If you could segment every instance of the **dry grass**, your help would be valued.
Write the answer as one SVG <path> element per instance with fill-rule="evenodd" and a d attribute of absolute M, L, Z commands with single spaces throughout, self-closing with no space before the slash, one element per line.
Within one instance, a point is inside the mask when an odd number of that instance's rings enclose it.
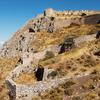
<path fill-rule="evenodd" d="M 11 70 L 12 71 L 15 67 L 15 66 L 17 63 L 19 57 L 14 57 L 16 58 L 8 58 L 10 59 L 6 58 L 0 59 L 0 100 L 9 100 L 7 87 L 6 87 L 5 83 L 5 79 Z"/>
<path fill-rule="evenodd" d="M 35 83 L 36 82 L 36 78 L 34 74 L 32 73 L 21 73 L 17 79 L 14 79 L 14 80 L 17 84 L 21 84 L 30 85 Z"/>
<path fill-rule="evenodd" d="M 100 68 L 99 69 L 100 62 L 100 58 L 93 55 L 93 51 L 97 49 L 95 48 L 100 48 L 99 41 L 93 41 L 91 42 L 90 42 L 83 44 L 79 47 L 77 48 L 72 48 L 74 49 L 70 51 L 59 55 L 55 57 L 48 60 L 39 62 L 42 66 L 46 66 L 47 67 L 56 69 L 61 75 L 61 76 L 65 75 L 70 76 L 77 75 L 83 73 L 89 73 L 94 72 L 94 70 L 98 69 L 99 72 Z"/>
<path fill-rule="evenodd" d="M 61 76 L 65 76 L 66 75 L 70 76 L 74 76 L 78 74 L 85 73 L 92 73 L 92 74 L 96 71 L 98 72 L 96 73 L 97 75 L 100 71 L 100 60 L 96 59 L 100 57 L 97 57 L 97 58 L 93 56 L 93 52 L 94 54 L 95 50 L 100 49 L 100 41 L 94 41 L 86 43 L 79 45 L 81 46 L 77 48 L 73 48 L 71 51 L 64 53 L 52 58 L 51 57 L 47 60 L 43 61 L 40 62 L 41 65 L 46 66 L 50 68 L 53 68 L 58 71 Z M 30 45 L 30 47 L 36 48 L 38 52 L 46 48 L 50 45 L 58 44 L 62 43 L 65 37 L 68 36 L 73 36 L 77 37 L 86 34 L 91 34 L 95 33 L 95 31 L 100 29 L 100 27 L 99 25 L 93 26 L 94 25 L 87 26 L 89 25 L 85 25 L 77 26 L 73 25 L 71 26 L 66 28 L 60 29 L 53 33 L 48 33 L 43 31 L 36 34 L 36 38 Z M 0 92 L 0 100 L 9 100 L 8 96 L 7 95 L 7 89 L 4 82 L 7 75 L 9 75 L 9 72 L 14 69 L 16 64 L 17 64 L 18 58 L 18 57 L 16 58 L 12 58 L 8 59 L 6 58 L 0 59 L 0 88 L 2 88 L 2 90 Z M 62 97 L 63 93 L 71 94 L 70 92 L 73 90 L 69 90 L 65 92 L 64 93 L 64 89 L 60 88 L 60 90 L 58 89 L 52 92 L 52 93 L 50 92 L 44 96 L 43 95 L 43 100 L 62 100 Z M 20 84 L 21 83 L 31 84 L 29 83 L 34 83 L 34 81 L 36 81 L 33 75 L 28 74 L 24 73 L 18 78 L 21 79 L 17 82 Z M 39 99 L 35 99 L 33 100 L 37 100 Z M 90 56 L 90 58 L 87 57 Z M 40 97 L 39 100 L 41 100 Z M 88 100 L 90 99 L 85 99 Z M 91 65 L 93 66 L 90 66 Z"/>
<path fill-rule="evenodd" d="M 57 44 L 63 43 L 62 42 L 66 36 L 75 36 L 76 37 L 87 34 L 92 34 L 96 32 L 96 30 L 100 29 L 100 27 L 97 27 L 93 25 L 84 25 L 78 26 L 80 25 L 76 26 L 78 25 L 70 25 L 72 26 L 60 29 L 53 33 L 48 33 L 44 31 L 38 32 L 36 35 L 36 39 L 34 40 L 33 41 L 30 45 L 31 49 L 32 47 L 35 48 L 40 51 L 46 48 L 48 47 L 46 46 Z"/>
<path fill-rule="evenodd" d="M 87 76 L 75 79 L 66 80 L 66 82 L 62 84 L 58 85 L 60 86 L 50 91 L 45 91 L 47 92 L 41 93 L 37 96 L 39 97 L 33 97 L 33 100 L 64 100 L 62 99 L 69 100 L 99 100 L 100 94 L 100 89 L 98 88 L 99 89 L 95 88 L 95 87 L 98 81 L 98 84 L 100 84 L 100 77 L 99 75 L 95 75 L 93 76 Z"/>

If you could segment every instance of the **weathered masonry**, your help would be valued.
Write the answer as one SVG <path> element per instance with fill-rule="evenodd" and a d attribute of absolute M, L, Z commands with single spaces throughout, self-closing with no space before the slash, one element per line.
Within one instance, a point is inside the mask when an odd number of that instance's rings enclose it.
<path fill-rule="evenodd" d="M 96 24 L 100 24 L 100 14 L 96 14 L 92 15 L 86 16 L 82 19 L 84 24 L 89 24 L 93 25 Z"/>
<path fill-rule="evenodd" d="M 45 69 L 41 67 L 37 68 L 35 68 L 28 66 L 19 65 L 19 66 L 14 69 L 7 78 L 6 81 L 7 87 L 8 85 L 10 99 L 13 100 L 31 100 L 33 96 L 39 94 L 37 93 L 43 92 L 52 88 L 52 87 L 56 87 L 59 83 L 58 80 L 50 79 L 50 76 L 48 79 L 48 75 L 53 71 L 54 71 L 53 69 L 49 69 L 45 68 Z M 33 82 L 35 83 L 28 84 L 22 83 L 20 84 L 14 80 L 17 80 L 15 79 L 19 80 L 19 78 L 22 73 L 29 73 L 29 74 L 31 73 L 32 75 L 36 73 L 36 81 Z"/>
<path fill-rule="evenodd" d="M 59 54 L 63 53 L 72 49 L 73 48 L 75 43 L 74 44 L 74 39 L 72 38 L 67 38 L 67 40 L 66 38 L 64 42 L 61 46 L 61 48 Z"/>

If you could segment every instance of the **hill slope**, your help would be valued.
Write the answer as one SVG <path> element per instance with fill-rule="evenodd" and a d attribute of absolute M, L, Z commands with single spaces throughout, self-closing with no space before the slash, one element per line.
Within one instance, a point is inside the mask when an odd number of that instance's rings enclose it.
<path fill-rule="evenodd" d="M 52 68 L 56 70 L 59 74 L 58 76 L 61 77 L 65 76 L 72 77 L 72 79 L 73 80 L 68 80 L 57 88 L 42 94 L 36 97 L 33 97 L 33 100 L 64 100 L 62 99 L 69 100 L 79 100 L 83 100 L 80 98 L 83 98 L 87 100 L 92 100 L 91 97 L 98 99 L 100 95 L 99 89 L 96 88 L 100 85 L 99 81 L 100 61 L 100 40 L 95 37 L 94 37 L 92 41 L 92 35 L 96 35 L 96 34 L 100 29 L 100 25 L 98 17 L 93 17 L 94 21 L 90 19 L 88 19 L 96 23 L 90 23 L 85 24 L 85 18 L 89 17 L 90 16 L 95 15 L 99 16 L 100 12 L 92 11 L 66 11 L 62 12 L 53 10 L 51 9 L 47 9 L 44 13 L 44 14 L 39 15 L 35 18 L 30 20 L 27 24 L 17 31 L 11 39 L 4 44 L 2 49 L 0 51 L 0 100 L 9 100 L 8 93 L 5 83 L 5 79 L 9 74 L 9 72 L 13 70 L 16 66 L 20 64 L 20 58 L 23 59 L 23 62 L 31 63 L 32 67 L 33 66 L 40 64 L 44 67 Z M 80 39 L 79 41 L 83 41 L 62 53 L 61 54 L 59 53 L 63 44 L 67 38 L 71 37 L 75 40 Z M 73 77 L 76 77 L 77 75 L 81 75 L 81 78 L 77 79 L 77 78 L 73 79 Z M 91 41 L 87 41 L 89 40 L 83 36 L 88 37 L 89 35 Z M 80 84 L 84 81 L 86 82 L 85 86 L 82 86 L 85 84 Z M 79 89 L 73 93 L 71 92 L 76 89 Z M 89 74 L 85 77 L 83 77 L 84 74 Z M 95 82 L 94 77 L 98 78 Z M 67 88 L 66 85 L 70 85 Z M 80 91 L 79 88 L 83 88 Z M 96 85 L 94 84 L 98 84 L 98 86 Z M 86 92 L 84 88 L 86 88 Z M 28 52 L 28 57 L 27 55 Z"/>

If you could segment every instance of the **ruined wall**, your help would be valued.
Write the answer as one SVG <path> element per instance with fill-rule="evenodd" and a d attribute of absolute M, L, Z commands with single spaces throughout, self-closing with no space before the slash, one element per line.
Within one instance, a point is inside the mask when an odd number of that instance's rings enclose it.
<path fill-rule="evenodd" d="M 65 76 L 61 78 L 56 78 L 51 80 L 45 81 L 35 82 L 34 84 L 30 85 L 18 84 L 14 82 L 12 82 L 14 81 L 10 79 L 6 79 L 6 82 L 9 88 L 9 89 L 13 96 L 13 100 L 32 100 L 32 97 L 37 95 L 42 92 L 47 92 L 45 91 L 50 90 L 57 87 L 58 85 L 63 83 L 66 82 L 67 78 L 68 79 L 72 77 Z M 87 73 L 86 74 L 82 74 L 75 76 L 78 77 L 84 76 L 89 74 Z"/>
<path fill-rule="evenodd" d="M 58 83 L 57 80 L 51 80 L 47 82 L 46 83 L 47 79 L 47 75 L 52 71 L 54 70 L 52 69 L 45 68 L 44 70 L 43 81 L 39 81 L 32 83 L 34 84 L 29 85 L 19 84 L 14 81 L 14 79 L 18 79 L 19 75 L 22 73 L 31 73 L 35 74 L 36 67 L 25 66 L 20 65 L 14 69 L 9 75 L 6 79 L 6 83 L 8 87 L 10 94 L 11 97 L 13 97 L 13 100 L 24 100 L 22 99 L 27 100 L 31 100 L 33 96 L 38 94 L 39 93 L 44 91 L 48 89 L 50 89 Z"/>
<path fill-rule="evenodd" d="M 79 37 L 75 39 L 75 46 L 79 46 L 79 44 L 86 42 L 92 41 L 96 39 L 96 34 L 91 34 L 93 35 L 84 35 Z"/>
<path fill-rule="evenodd" d="M 44 81 L 38 82 L 33 85 L 28 85 L 30 86 L 26 85 L 17 85 L 16 88 L 16 100 L 23 100 L 21 99 L 27 100 L 31 100 L 33 96 L 37 95 L 38 93 L 45 92 L 47 90 L 51 90 L 53 88 L 57 87 L 59 83 L 64 82 L 62 81 L 59 79 L 60 80 L 54 79 L 56 80 L 47 81 L 49 82 Z"/>
<path fill-rule="evenodd" d="M 31 43 L 35 38 L 36 33 L 42 30 L 44 30 L 50 33 L 52 33 L 58 29 L 60 28 L 67 27 L 71 25 L 73 23 L 80 25 L 85 24 L 91 24 L 93 25 L 100 21 L 100 12 L 98 11 L 99 12 L 93 11 L 86 11 L 88 10 L 82 11 L 84 10 L 80 11 L 71 11 L 73 10 L 65 11 L 56 11 L 50 8 L 50 9 L 45 10 L 43 14 L 39 15 L 35 18 L 34 18 L 29 21 L 20 29 L 17 32 L 16 31 L 14 35 L 10 40 L 6 42 L 2 48 L 1 50 L 0 48 L 0 57 L 9 57 L 16 56 L 18 54 L 20 55 L 24 50 L 24 52 L 32 48 L 29 48 L 29 46 Z M 30 27 L 33 31 L 34 32 L 29 32 Z M 51 20 L 51 17 L 55 18 L 53 19 L 55 20 Z M 31 49 L 36 49 L 34 48 L 33 48 Z M 29 51 L 30 53 L 30 50 Z"/>
<path fill-rule="evenodd" d="M 60 47 L 57 45 L 53 45 L 49 46 L 44 50 L 40 52 L 36 53 L 33 54 L 33 58 L 32 62 L 35 64 L 38 64 L 39 60 L 46 58 L 45 57 L 46 52 L 48 51 L 52 52 L 55 56 L 58 55 L 59 50 L 60 52 Z"/>
<path fill-rule="evenodd" d="M 68 19 L 64 20 L 66 19 L 56 19 L 54 25 L 56 31 L 57 29 L 70 26 L 71 22 L 70 18 L 68 21 Z"/>
<path fill-rule="evenodd" d="M 89 24 L 93 25 L 98 23 L 99 22 L 100 24 L 100 14 L 93 14 L 95 15 L 90 15 L 83 18 L 83 23 L 85 24 Z"/>

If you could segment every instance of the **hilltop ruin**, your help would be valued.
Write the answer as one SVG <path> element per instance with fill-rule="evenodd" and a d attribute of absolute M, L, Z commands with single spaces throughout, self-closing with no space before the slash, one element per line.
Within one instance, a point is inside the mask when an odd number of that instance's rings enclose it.
<path fill-rule="evenodd" d="M 16 65 L 14 65 L 14 70 L 11 71 L 9 75 L 7 75 L 6 82 L 6 83 L 8 87 L 10 99 L 15 100 L 32 100 L 32 97 L 40 94 L 43 92 L 50 91 L 56 88 L 60 85 L 58 84 L 66 83 L 66 79 L 67 80 L 71 78 L 81 78 L 84 76 L 88 77 L 88 75 L 93 74 L 98 72 L 94 70 L 95 65 L 98 69 L 98 65 L 100 60 L 99 39 L 100 41 L 100 25 L 99 27 L 100 21 L 100 12 L 98 11 L 86 11 L 88 10 L 82 11 L 57 11 L 50 8 L 46 10 L 41 14 L 27 22 L 22 28 L 17 31 L 11 39 L 4 44 L 2 49 L 0 51 L 0 57 L 3 58 L 12 58 L 18 56 L 18 60 Z"/>
<path fill-rule="evenodd" d="M 14 55 L 19 54 L 23 52 L 30 51 L 35 52 L 35 48 L 30 48 L 30 45 L 35 38 L 37 32 L 44 31 L 46 31 L 50 33 L 56 32 L 57 30 L 62 28 L 67 27 L 73 24 L 79 25 L 83 25 L 85 24 L 90 25 L 94 25 L 99 23 L 100 21 L 100 12 L 98 11 L 86 11 L 88 10 L 82 11 L 84 10 L 80 11 L 56 11 L 50 8 L 50 9 L 45 10 L 43 14 L 38 15 L 37 17 L 32 19 L 24 26 L 16 32 L 14 36 L 10 40 L 5 43 L 3 47 L 0 51 L 0 55 L 1 57 L 8 56 L 6 57 L 12 56 L 16 56 Z"/>

